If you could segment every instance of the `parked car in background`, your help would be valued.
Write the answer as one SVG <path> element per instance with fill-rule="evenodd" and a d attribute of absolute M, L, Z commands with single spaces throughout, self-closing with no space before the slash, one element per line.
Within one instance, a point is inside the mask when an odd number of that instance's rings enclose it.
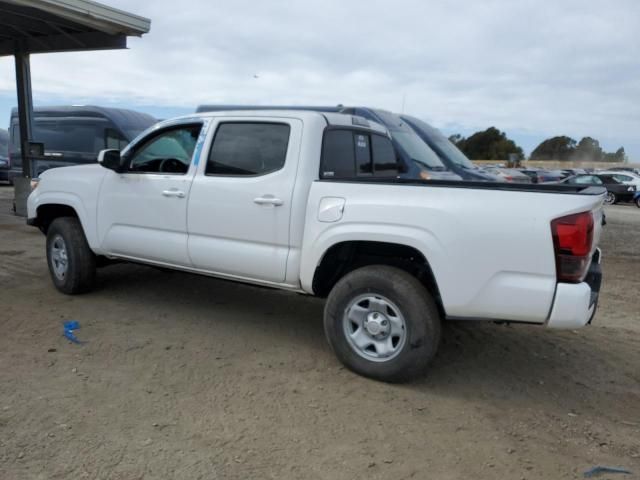
<path fill-rule="evenodd" d="M 436 181 L 399 178 L 397 156 L 386 126 L 349 115 L 306 111 L 253 111 L 196 114 L 159 123 L 124 149 L 100 152 L 100 165 L 84 165 L 46 171 L 28 199 L 28 222 L 46 234 L 46 255 L 52 283 L 65 294 L 85 293 L 94 285 L 97 267 L 112 260 L 137 262 L 327 298 L 324 313 L 324 333 L 337 356 L 351 371 L 384 381 L 402 381 L 423 373 L 438 349 L 442 324 L 445 320 L 490 321 L 501 320 L 535 324 L 541 327 L 573 329 L 589 324 L 595 315 L 601 281 L 599 240 L 602 228 L 604 188 L 591 186 L 498 184 L 487 182 Z"/>
<path fill-rule="evenodd" d="M 560 171 L 564 174 L 565 178 L 571 176 L 576 175 L 580 175 L 588 173 L 587 170 L 580 168 L 574 168 L 570 169 L 562 169 L 558 170 Z"/>
<path fill-rule="evenodd" d="M 0 128 L 0 181 L 9 181 L 9 167 L 8 150 L 9 138 L 8 131 Z"/>
<path fill-rule="evenodd" d="M 640 190 L 640 175 L 637 175 L 631 172 L 624 171 L 624 172 L 615 171 L 611 171 L 607 170 L 608 171 L 597 172 L 600 174 L 609 174 L 613 176 L 617 180 L 627 185 L 632 185 L 636 186 L 636 190 Z"/>
<path fill-rule="evenodd" d="M 99 151 L 106 148 L 122 149 L 141 132 L 156 123 L 156 119 L 150 115 L 132 110 L 94 106 L 52 106 L 34 108 L 33 141 L 44 144 L 44 158 L 34 160 L 32 177 L 36 178 L 47 169 L 78 164 L 96 163 Z M 22 161 L 20 149 L 20 135 L 17 109 L 12 109 L 9 126 L 10 141 L 9 146 L 9 179 L 22 175 Z"/>
<path fill-rule="evenodd" d="M 560 182 L 571 185 L 593 185 L 604 186 L 607 190 L 605 201 L 606 204 L 614 204 L 620 202 L 629 202 L 633 201 L 636 193 L 636 186 L 626 185 L 619 181 L 612 174 L 584 174 L 570 177 Z"/>
<path fill-rule="evenodd" d="M 417 118 L 403 114 L 399 117 L 406 122 L 418 135 L 424 141 L 438 154 L 447 167 L 459 175 L 463 180 L 480 181 L 495 181 L 500 179 L 479 168 L 471 162 L 462 151 L 437 129 L 425 122 Z"/>
<path fill-rule="evenodd" d="M 549 170 L 534 168 L 527 168 L 523 169 L 518 169 L 523 173 L 531 178 L 532 183 L 538 183 L 557 182 L 567 177 L 566 174 L 559 170 Z"/>
<path fill-rule="evenodd" d="M 638 175 L 640 175 L 640 168 L 630 167 L 617 167 L 615 168 L 607 169 L 607 171 L 625 172 L 632 173 Z"/>
<path fill-rule="evenodd" d="M 398 154 L 407 171 L 400 178 L 414 178 L 442 180 L 460 180 L 465 178 L 454 170 L 452 163 L 447 158 L 440 155 L 409 125 L 396 114 L 384 110 L 365 107 L 344 107 L 339 112 L 356 117 L 361 117 L 380 124 L 387 128 Z"/>
<path fill-rule="evenodd" d="M 520 183 L 532 183 L 531 178 L 520 171 L 516 169 L 493 167 L 486 167 L 482 170 L 492 175 L 496 176 L 502 180 L 509 182 Z"/>

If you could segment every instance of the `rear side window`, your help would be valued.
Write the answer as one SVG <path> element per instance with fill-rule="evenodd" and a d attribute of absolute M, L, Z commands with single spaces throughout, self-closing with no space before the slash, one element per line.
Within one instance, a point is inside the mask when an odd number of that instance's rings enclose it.
<path fill-rule="evenodd" d="M 350 179 L 356 177 L 376 176 L 383 177 L 394 177 L 399 174 L 399 170 L 396 153 L 391 140 L 386 136 L 350 130 L 333 129 L 325 132 L 323 143 L 323 149 L 321 165 L 321 179 Z"/>
<path fill-rule="evenodd" d="M 285 163 L 290 133 L 290 126 L 285 124 L 267 123 L 222 123 L 217 129 L 211 149 L 206 169 L 206 175 L 254 176 L 267 174 L 282 169 Z"/>
<path fill-rule="evenodd" d="M 321 178 L 349 178 L 355 176 L 354 136 L 352 132 L 347 130 L 330 130 L 325 133 L 323 143 L 323 154 L 321 170 Z"/>
<path fill-rule="evenodd" d="M 621 182 L 625 182 L 632 181 L 633 179 L 632 177 L 625 175 L 615 175 L 612 177 Z"/>

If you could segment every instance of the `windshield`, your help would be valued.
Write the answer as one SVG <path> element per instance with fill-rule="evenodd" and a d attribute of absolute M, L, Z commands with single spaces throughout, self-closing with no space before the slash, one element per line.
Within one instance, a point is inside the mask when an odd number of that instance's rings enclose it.
<path fill-rule="evenodd" d="M 420 166 L 431 169 L 442 170 L 446 169 L 436 153 L 412 131 L 396 130 L 391 130 L 392 137 L 400 146 L 412 160 Z"/>
<path fill-rule="evenodd" d="M 422 140 L 411 127 L 407 125 L 405 121 L 397 115 L 383 110 L 374 110 L 375 114 L 389 130 L 393 139 L 405 152 L 411 159 L 415 163 L 420 167 L 436 170 L 445 170 L 446 168 L 437 153 L 432 150 L 429 145 Z"/>
<path fill-rule="evenodd" d="M 429 146 L 435 150 L 446 159 L 464 168 L 471 169 L 476 169 L 472 162 L 450 141 L 439 131 L 425 122 L 414 117 L 406 116 L 400 117 L 407 122 L 420 136 Z"/>
<path fill-rule="evenodd" d="M 146 130 L 146 126 L 145 128 L 132 128 L 125 127 L 123 130 L 127 138 L 127 141 L 130 142 L 134 139 L 145 130 Z"/>

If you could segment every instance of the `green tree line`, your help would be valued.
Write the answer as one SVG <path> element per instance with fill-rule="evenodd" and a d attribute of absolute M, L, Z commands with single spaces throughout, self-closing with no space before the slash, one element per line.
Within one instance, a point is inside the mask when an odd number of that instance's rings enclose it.
<path fill-rule="evenodd" d="M 529 158 L 531 160 L 582 161 L 601 162 L 627 162 L 627 156 L 622 146 L 615 152 L 605 152 L 600 145 L 598 140 L 591 137 L 584 137 L 578 142 L 574 139 L 567 136 L 555 136 L 541 142 L 532 152 Z M 452 135 L 448 138 L 469 158 L 479 160 L 505 160 L 514 154 L 518 160 L 524 159 L 523 150 L 512 140 L 508 138 L 506 134 L 495 127 L 490 127 L 486 130 L 477 132 L 466 138 L 459 134 Z"/>

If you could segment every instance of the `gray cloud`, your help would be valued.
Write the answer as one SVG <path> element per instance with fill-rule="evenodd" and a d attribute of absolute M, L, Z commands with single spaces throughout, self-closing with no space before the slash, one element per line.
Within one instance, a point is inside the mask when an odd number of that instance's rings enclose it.
<path fill-rule="evenodd" d="M 612 0 L 607 2 L 490 0 L 486 1 L 290 1 L 179 2 L 160 0 L 152 2 L 109 0 L 110 4 L 152 18 L 151 34 L 130 41 L 130 51 L 63 54 L 33 58 L 34 90 L 40 95 L 127 101 L 143 104 L 193 107 L 203 102 L 329 104 L 364 104 L 399 110 L 406 94 L 406 110 L 440 125 L 458 125 L 465 128 L 483 128 L 489 125 L 544 135 L 561 134 L 634 142 L 640 125 L 640 33 L 640 3 L 634 0 Z M 0 92 L 14 89 L 11 81 L 0 79 Z"/>

